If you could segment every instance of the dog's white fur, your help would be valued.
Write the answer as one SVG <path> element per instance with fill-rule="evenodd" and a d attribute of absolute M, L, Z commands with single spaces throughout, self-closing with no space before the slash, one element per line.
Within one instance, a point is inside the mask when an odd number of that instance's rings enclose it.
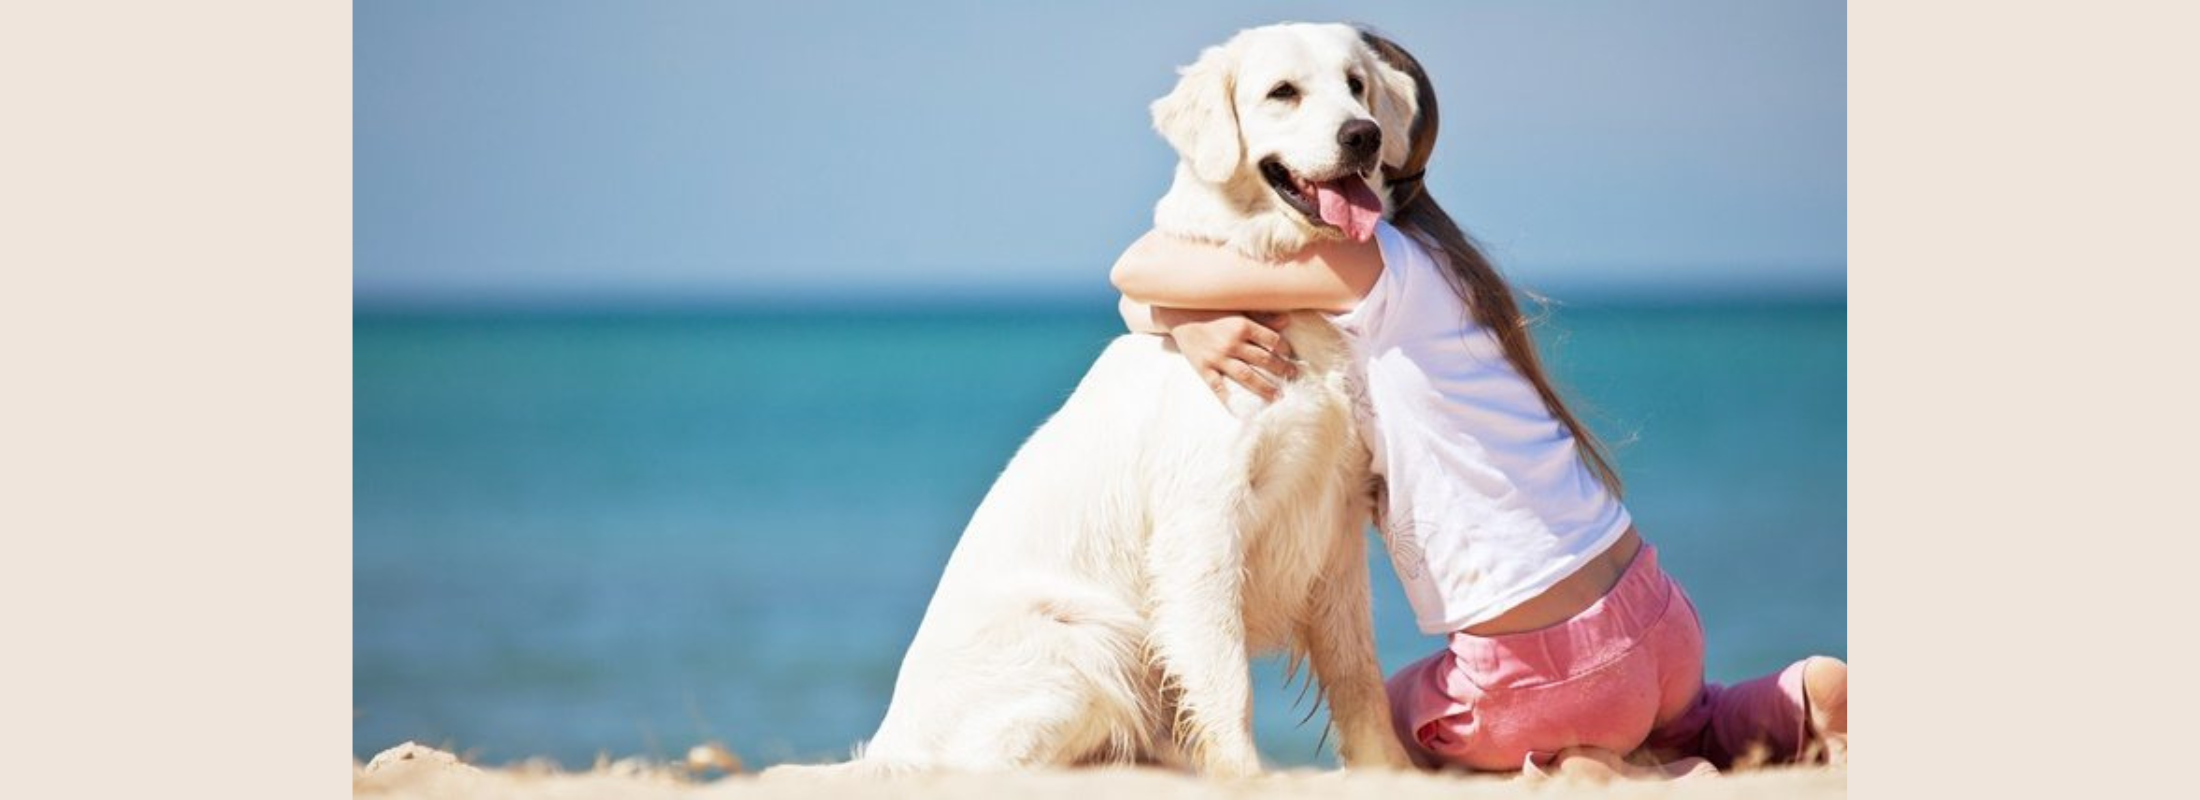
<path fill-rule="evenodd" d="M 1343 172 L 1336 136 L 1341 124 L 1352 119 L 1373 119 L 1383 131 L 1380 162 L 1399 167 L 1411 147 L 1407 133 L 1416 112 L 1414 79 L 1382 62 L 1345 25 L 1279 25 L 1245 30 L 1223 45 L 1207 48 L 1196 62 L 1180 70 L 1180 84 L 1151 107 L 1157 129 L 1182 156 L 1171 189 L 1156 206 L 1156 229 L 1193 239 L 1222 241 L 1252 256 L 1272 256 L 1297 251 L 1316 236 L 1332 235 L 1334 230 L 1313 228 L 1300 214 L 1282 205 L 1254 167 L 1261 159 L 1277 158 L 1295 175 L 1322 180 Z M 1299 100 L 1289 103 L 1266 99 L 1273 87 L 1288 82 L 1300 91 Z M 1354 97 L 1346 85 L 1348 75 L 1360 77 L 1368 88 L 1362 97 Z M 1370 183 L 1389 206 L 1379 171 Z"/>
<path fill-rule="evenodd" d="M 1133 761 L 1188 765 L 1212 776 L 1242 776 L 1260 769 L 1250 729 L 1249 652 L 1286 651 L 1309 664 L 1328 698 L 1347 765 L 1408 766 L 1393 732 L 1372 638 L 1364 549 L 1366 450 L 1358 436 L 1347 395 L 1347 344 L 1319 315 L 1302 314 L 1286 332 L 1304 368 L 1276 402 L 1264 407 L 1243 390 L 1224 408 L 1163 337 L 1129 334 L 1110 344 L 1065 403 L 1018 451 L 976 511 L 951 558 L 902 665 L 884 721 L 854 761 L 833 770 L 989 769 Z M 1338 125 L 1370 114 L 1383 126 L 1383 162 L 1402 161 L 1414 95 L 1412 79 L 1384 65 L 1347 25 L 1288 25 L 1246 30 L 1184 69 L 1177 89 L 1153 105 L 1156 127 L 1182 155 L 1174 186 L 1156 207 L 1158 228 L 1265 256 L 1290 252 L 1333 230 L 1318 228 L 1275 197 L 1255 172 L 1257 160 L 1274 155 L 1304 176 L 1335 167 Z M 1271 83 L 1295 80 L 1304 94 L 1293 109 L 1260 108 Z M 1348 69 L 1374 87 L 1363 101 L 1345 89 Z"/>

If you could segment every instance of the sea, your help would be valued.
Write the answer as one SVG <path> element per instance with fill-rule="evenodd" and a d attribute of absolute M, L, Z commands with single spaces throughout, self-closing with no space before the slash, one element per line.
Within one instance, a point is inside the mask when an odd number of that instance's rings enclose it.
<path fill-rule="evenodd" d="M 695 743 L 720 741 L 753 765 L 844 758 L 882 719 L 900 659 L 967 517 L 1018 446 L 1062 401 L 1120 326 L 1111 299 L 961 305 L 737 305 L 607 311 L 356 308 L 354 317 L 353 754 L 362 759 L 410 739 L 495 765 L 543 755 L 576 769 L 605 757 L 679 758 Z M 1638 526 L 1697 603 L 1707 631 L 1709 679 L 1730 682 L 1773 671 L 1808 653 L 1846 657 L 1846 307 L 1838 298 L 1584 303 L 1550 308 L 1538 333 L 1549 363 L 1579 412 L 1613 445 Z M 1334 740 L 1274 659 L 1255 662 L 1255 735 L 1274 766 L 1335 764 Z M 1386 672 L 1436 651 L 1442 639 L 1419 633 L 1381 548 L 1370 547 L 1376 634 Z"/>

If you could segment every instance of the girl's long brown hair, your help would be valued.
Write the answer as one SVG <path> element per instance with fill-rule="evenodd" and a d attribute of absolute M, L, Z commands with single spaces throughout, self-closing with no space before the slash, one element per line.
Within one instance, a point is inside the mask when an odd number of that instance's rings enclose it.
<path fill-rule="evenodd" d="M 1391 182 L 1393 224 L 1418 236 L 1426 244 L 1441 252 L 1447 280 L 1481 325 L 1492 332 L 1512 366 L 1531 383 L 1551 414 L 1572 434 L 1583 462 L 1610 491 L 1620 495 L 1623 485 L 1601 442 L 1577 419 L 1557 392 L 1542 365 L 1530 331 L 1531 321 L 1523 312 L 1515 295 L 1495 266 L 1426 191 L 1421 178 L 1434 146 L 1439 120 L 1436 95 L 1425 71 L 1407 51 L 1387 38 L 1363 27 L 1361 37 L 1386 63 L 1412 77 L 1416 85 L 1417 113 L 1410 127 L 1410 150 L 1404 165 L 1394 170 L 1385 166 L 1386 181 Z"/>

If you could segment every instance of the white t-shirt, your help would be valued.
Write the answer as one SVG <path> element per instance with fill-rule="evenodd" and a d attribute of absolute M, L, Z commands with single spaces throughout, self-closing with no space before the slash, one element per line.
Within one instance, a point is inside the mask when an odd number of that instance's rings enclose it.
<path fill-rule="evenodd" d="M 1378 506 L 1378 523 L 1421 630 L 1433 634 L 1450 633 L 1496 617 L 1564 579 L 1623 535 L 1631 523 L 1627 510 L 1582 462 L 1572 434 L 1548 411 L 1533 386 L 1512 367 L 1493 335 L 1474 320 L 1445 277 L 1439 257 L 1385 221 L 1375 231 L 1385 266 L 1375 285 L 1356 309 L 1331 318 L 1351 336 L 1360 376 L 1357 417 L 1374 456 L 1373 470 L 1387 481 L 1387 497 Z"/>

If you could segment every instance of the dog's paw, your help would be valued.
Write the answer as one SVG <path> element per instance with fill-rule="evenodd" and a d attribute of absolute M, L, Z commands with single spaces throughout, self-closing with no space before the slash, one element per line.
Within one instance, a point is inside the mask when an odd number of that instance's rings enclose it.
<path fill-rule="evenodd" d="M 1193 766 L 1202 777 L 1222 779 L 1239 779 L 1253 777 L 1262 773 L 1262 767 L 1257 753 L 1248 745 L 1243 747 L 1229 746 L 1203 748 L 1194 761 Z"/>

